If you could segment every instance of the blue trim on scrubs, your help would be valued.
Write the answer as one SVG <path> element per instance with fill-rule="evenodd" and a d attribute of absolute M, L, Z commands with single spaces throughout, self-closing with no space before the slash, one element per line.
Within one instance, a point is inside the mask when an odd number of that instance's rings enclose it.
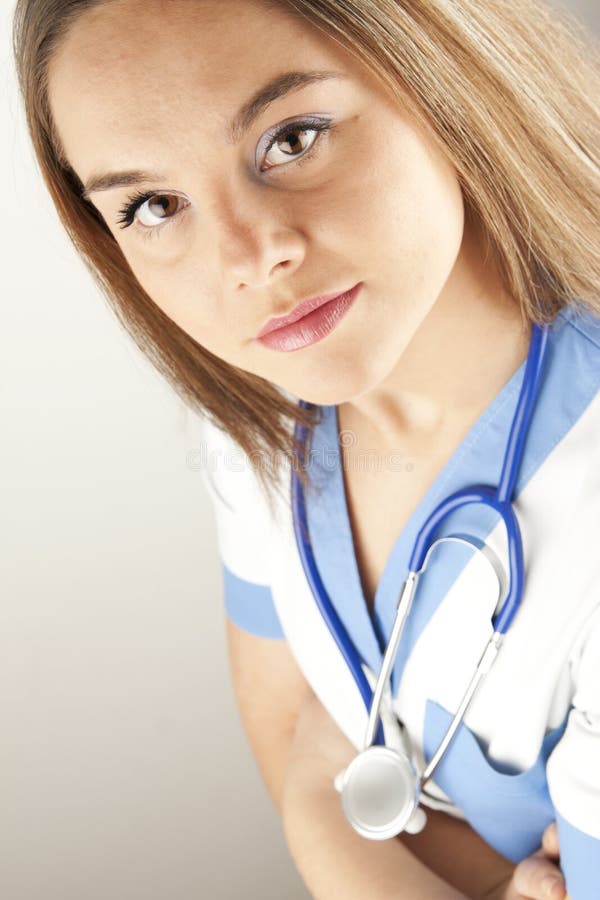
<path fill-rule="evenodd" d="M 310 471 L 320 493 L 307 492 L 307 516 L 313 550 L 321 576 L 336 609 L 363 661 L 375 672 L 379 671 L 387 636 L 391 631 L 401 585 L 407 574 L 409 557 L 417 534 L 424 520 L 446 495 L 472 484 L 497 484 L 505 446 L 525 369 L 524 362 L 477 420 L 430 487 L 395 542 L 376 590 L 373 620 L 369 615 L 355 555 L 340 458 L 337 406 L 322 406 L 323 419 L 313 434 Z M 561 439 L 570 431 L 600 388 L 600 320 L 591 314 L 568 307 L 560 312 L 551 326 L 545 375 L 533 417 L 514 494 L 518 496 Z M 472 555 L 472 550 L 456 544 L 443 544 L 436 550 L 430 566 L 422 576 L 402 638 L 391 677 L 392 691 L 396 695 L 404 667 L 422 631 Z M 448 518 L 443 533 L 467 532 L 485 540 L 500 519 L 497 513 L 487 507 L 469 506 Z M 405 461 L 388 453 L 388 465 L 402 467 Z"/>
<path fill-rule="evenodd" d="M 241 578 L 236 575 L 222 563 L 222 570 L 224 590 L 224 604 L 228 616 L 237 626 L 255 635 L 275 639 L 285 638 L 274 604 L 270 587 L 253 583 Z"/>
<path fill-rule="evenodd" d="M 479 740 L 462 721 L 450 745 L 434 774 L 434 781 L 449 798 L 459 798 L 461 808 L 471 826 L 495 849 L 516 864 L 536 851 L 541 846 L 541 836 L 548 825 L 556 819 L 556 813 L 549 793 L 546 776 L 547 760 L 565 731 L 570 709 L 561 724 L 545 735 L 540 752 L 534 764 L 525 771 L 517 772 L 499 763 L 489 761 Z M 453 714 L 429 699 L 426 705 L 423 745 L 425 761 L 429 762 L 440 744 L 453 718 Z M 569 856 L 560 840 L 561 855 Z M 579 899 L 579 894 L 571 894 L 571 900 Z"/>
<path fill-rule="evenodd" d="M 593 837 L 579 830 L 557 812 L 556 817 L 559 837 L 560 857 L 560 866 L 565 878 L 567 892 L 571 900 L 597 900 L 600 892 L 600 840 Z"/>

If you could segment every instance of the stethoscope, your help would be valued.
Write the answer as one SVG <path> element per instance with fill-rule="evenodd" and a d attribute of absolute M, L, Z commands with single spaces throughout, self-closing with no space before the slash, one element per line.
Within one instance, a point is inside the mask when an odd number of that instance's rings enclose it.
<path fill-rule="evenodd" d="M 437 506 L 423 524 L 417 536 L 409 563 L 409 570 L 401 590 L 395 618 L 374 689 L 360 658 L 326 591 L 318 570 L 310 542 L 304 493 L 296 465 L 292 465 L 292 509 L 295 537 L 303 567 L 317 605 L 357 685 L 369 715 L 362 749 L 335 781 L 346 817 L 355 830 L 367 839 L 384 840 L 405 831 L 415 833 L 424 827 L 427 818 L 419 803 L 425 783 L 429 781 L 446 753 L 482 679 L 490 670 L 521 602 L 524 585 L 523 549 L 519 525 L 511 503 L 526 440 L 539 389 L 548 342 L 548 326 L 533 325 L 525 372 L 506 447 L 498 486 L 476 485 L 455 492 Z M 406 737 L 397 718 L 381 710 L 385 690 L 389 696 L 388 683 L 404 626 L 409 614 L 418 582 L 428 563 L 432 551 L 441 541 L 456 541 L 474 547 L 493 568 L 499 584 L 499 602 L 506 589 L 505 601 L 492 618 L 493 632 L 481 656 L 474 674 L 442 741 L 422 773 L 418 773 L 411 759 Z M 432 540 L 434 533 L 451 513 L 469 504 L 485 504 L 500 514 L 505 525 L 508 541 L 509 578 L 506 586 L 499 561 L 490 548 L 472 537 L 455 535 Z M 305 448 L 309 428 L 297 422 L 294 435 L 297 447 Z M 301 409 L 310 409 L 313 405 L 300 400 Z M 300 454 L 296 449 L 296 464 L 302 465 Z"/>

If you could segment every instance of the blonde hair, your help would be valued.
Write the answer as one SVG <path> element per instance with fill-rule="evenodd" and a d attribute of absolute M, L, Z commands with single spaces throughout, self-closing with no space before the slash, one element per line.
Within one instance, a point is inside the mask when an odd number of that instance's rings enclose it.
<path fill-rule="evenodd" d="M 481 228 L 488 252 L 494 255 L 505 287 L 529 321 L 548 322 L 568 303 L 600 312 L 600 251 L 598 216 L 600 205 L 600 62 L 598 42 L 569 14 L 552 11 L 539 0 L 326 0 L 270 0 L 266 5 L 281 6 L 308 21 L 359 59 L 398 103 L 406 104 L 456 169 L 468 214 Z M 220 360 L 196 342 L 161 311 L 134 278 L 119 247 L 99 213 L 82 196 L 83 186 L 64 155 L 48 102 L 48 65 L 72 23 L 102 0 L 17 0 L 13 29 L 14 54 L 27 123 L 40 170 L 65 229 L 120 322 L 138 346 L 186 404 L 228 433 L 249 457 L 270 500 L 276 480 L 266 460 L 294 459 L 292 425 L 297 421 L 313 429 L 319 410 L 302 410 L 273 384 Z"/>

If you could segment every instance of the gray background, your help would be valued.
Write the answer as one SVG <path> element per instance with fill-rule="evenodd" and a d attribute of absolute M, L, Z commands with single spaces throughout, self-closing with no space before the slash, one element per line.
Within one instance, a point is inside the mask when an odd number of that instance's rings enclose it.
<path fill-rule="evenodd" d="M 1 490 L 0 711 L 0 897 L 7 900 L 190 900 L 195 897 L 294 900 L 307 896 L 286 849 L 278 817 L 263 786 L 238 720 L 227 665 L 219 565 L 209 503 L 199 475 L 185 460 L 199 444 L 198 424 L 123 335 L 63 232 L 36 169 L 19 109 L 9 44 L 12 2 L 0 10 L 0 161 L 4 177 L 0 223 L 3 280 L 0 343 Z M 578 0 L 569 4 L 593 28 L 600 31 L 600 12 L 596 0 Z"/>

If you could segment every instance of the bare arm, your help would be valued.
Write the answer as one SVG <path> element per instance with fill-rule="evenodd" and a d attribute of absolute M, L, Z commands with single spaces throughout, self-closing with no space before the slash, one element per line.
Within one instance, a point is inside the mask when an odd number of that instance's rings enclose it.
<path fill-rule="evenodd" d="M 556 824 L 549 826 L 543 836 L 543 847 L 516 866 L 493 849 L 466 822 L 429 808 L 426 829 L 416 835 L 402 833 L 395 841 L 375 842 L 364 840 L 354 833 L 343 816 L 339 797 L 332 787 L 332 780 L 354 755 L 355 751 L 317 699 L 313 696 L 306 698 L 300 710 L 284 787 L 283 808 L 286 833 L 299 832 L 288 840 L 299 869 L 303 872 L 300 854 L 310 858 L 310 870 L 305 879 L 317 898 L 334 896 L 361 897 L 420 899 L 467 897 L 473 900 L 568 900 L 558 864 L 559 852 Z M 332 848 L 341 860 L 336 872 L 327 872 L 328 854 Z M 559 879 L 550 893 L 546 882 L 548 878 Z M 327 859 L 324 871 L 318 869 L 319 857 Z"/>
<path fill-rule="evenodd" d="M 312 691 L 292 655 L 285 641 L 259 637 L 244 631 L 227 619 L 226 624 L 230 669 L 240 718 L 264 782 L 276 808 L 280 814 L 283 783 L 299 710 L 306 698 L 312 695 Z"/>
<path fill-rule="evenodd" d="M 353 833 L 342 814 L 340 800 L 332 785 L 333 777 L 349 762 L 355 751 L 314 695 L 285 642 L 256 637 L 226 621 L 232 678 L 241 720 L 264 781 L 276 808 L 282 815 L 288 847 L 306 883 L 315 890 L 316 899 L 340 896 L 352 900 L 352 889 L 365 888 L 360 899 L 415 898 L 454 900 L 466 897 L 476 900 L 519 900 L 523 896 L 541 900 L 545 895 L 541 889 L 542 876 L 558 870 L 547 860 L 526 860 L 517 867 L 494 851 L 467 823 L 429 809 L 427 828 L 418 835 L 402 835 L 394 841 L 370 842 Z M 351 889 L 343 889 L 351 867 L 353 872 Z M 515 872 L 521 876 L 516 886 L 511 877 Z M 373 893 L 378 885 L 382 893 Z"/>
<path fill-rule="evenodd" d="M 373 900 L 462 900 L 480 895 L 471 891 L 475 879 L 471 865 L 472 859 L 456 861 L 455 850 L 460 849 L 456 829 L 452 832 L 444 828 L 446 816 L 440 813 L 435 827 L 428 821 L 429 841 L 423 831 L 418 848 L 426 862 L 399 840 L 369 841 L 356 834 L 344 817 L 339 796 L 333 787 L 333 777 L 349 763 L 356 751 L 330 718 L 316 698 L 310 697 L 305 700 L 299 716 L 290 755 L 283 795 L 284 828 L 292 856 L 313 897 L 319 900 L 337 896 L 350 900 L 363 900 L 366 896 Z M 489 856 L 474 867 L 482 885 L 490 886 Z M 513 866 L 500 857 L 502 874 Z"/>
<path fill-rule="evenodd" d="M 227 620 L 227 634 L 233 683 L 241 719 L 262 776 L 277 809 L 281 812 L 288 846 L 301 875 L 316 899 L 338 897 L 380 900 L 402 896 L 436 900 L 464 900 L 464 895 L 447 885 L 398 842 L 366 842 L 339 820 L 341 812 L 338 794 L 334 791 L 329 773 L 332 763 L 330 735 L 345 739 L 316 698 L 294 660 L 286 643 L 253 636 Z M 314 741 L 307 712 L 313 711 L 329 726 L 321 734 L 327 745 Z M 316 855 L 314 837 L 320 834 L 330 851 Z M 398 894 L 398 887 L 408 879 L 416 894 Z M 314 761 L 304 769 L 305 779 L 294 774 L 302 771 L 307 753 Z M 345 742 L 346 755 L 350 744 Z"/>
<path fill-rule="evenodd" d="M 342 897 L 346 900 L 400 900 L 464 900 L 468 896 L 455 889 L 437 875 L 400 843 L 395 841 L 367 841 L 354 832 L 343 815 L 340 800 L 331 783 L 334 773 L 323 770 L 317 778 L 314 771 L 299 764 L 299 769 L 290 766 L 290 780 L 284 792 L 283 817 L 285 835 L 293 859 L 312 897 L 318 900 Z"/>

